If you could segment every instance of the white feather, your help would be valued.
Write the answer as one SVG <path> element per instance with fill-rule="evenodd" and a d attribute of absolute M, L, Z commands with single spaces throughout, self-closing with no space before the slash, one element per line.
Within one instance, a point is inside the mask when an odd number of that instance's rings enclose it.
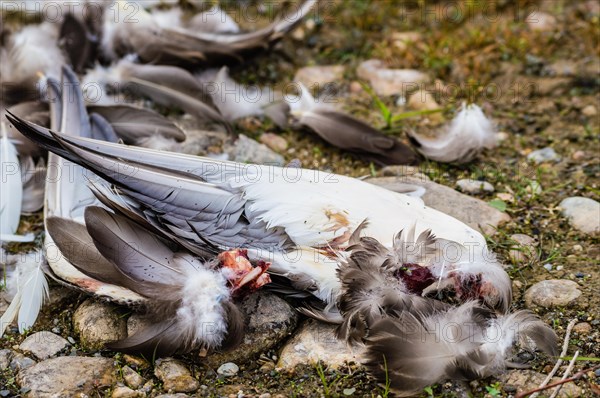
<path fill-rule="evenodd" d="M 497 143 L 497 136 L 494 124 L 486 117 L 480 107 L 474 104 L 466 106 L 464 105 L 457 115 L 445 129 L 439 137 L 434 139 L 426 138 L 412 132 L 412 137 L 421 145 L 416 149 L 429 159 L 451 163 L 451 162 L 462 163 L 470 161 L 485 148 L 489 149 L 495 147 Z"/>
<path fill-rule="evenodd" d="M 218 347 L 227 333 L 227 324 L 224 308 L 221 303 L 228 300 L 230 296 L 226 278 L 220 273 L 202 268 L 188 271 L 186 281 L 183 287 L 181 306 L 177 311 L 177 316 L 185 329 L 194 336 L 195 343 L 204 343 L 211 347 Z"/>
<path fill-rule="evenodd" d="M 14 290 L 16 284 L 16 291 L 9 307 L 0 319 L 0 336 L 3 334 L 7 326 L 17 318 L 19 331 L 21 333 L 32 327 L 36 320 L 40 310 L 44 302 L 49 296 L 48 284 L 42 268 L 44 259 L 40 251 L 36 251 L 25 255 L 15 256 L 18 258 L 15 269 L 7 278 L 8 283 L 10 283 L 9 290 Z"/>
<path fill-rule="evenodd" d="M 34 237 L 33 233 L 24 236 L 16 235 L 20 220 L 23 193 L 23 189 L 21 177 L 21 168 L 17 153 L 16 147 L 8 138 L 5 124 L 0 121 L 0 165 L 1 169 L 0 210 L 0 241 L 12 241 L 25 242 L 32 241 Z"/>
<path fill-rule="evenodd" d="M 38 25 L 30 25 L 26 26 L 20 31 L 10 36 L 7 47 L 8 51 L 8 57 L 1 62 L 6 64 L 2 70 L 2 82 L 25 83 L 35 84 L 38 80 L 38 76 L 40 73 L 47 76 L 57 78 L 60 76 L 60 68 L 65 62 L 64 56 L 57 43 L 59 34 L 58 26 L 49 22 L 45 22 Z"/>

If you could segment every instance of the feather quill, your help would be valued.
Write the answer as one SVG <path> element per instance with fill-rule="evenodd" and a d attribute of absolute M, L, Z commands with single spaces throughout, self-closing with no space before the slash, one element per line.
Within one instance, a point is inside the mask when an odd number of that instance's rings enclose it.
<path fill-rule="evenodd" d="M 497 143 L 497 136 L 494 124 L 486 117 L 480 107 L 474 104 L 464 105 L 456 116 L 445 129 L 438 138 L 433 139 L 424 137 L 414 132 L 410 133 L 412 141 L 414 142 L 417 150 L 426 157 L 436 161 L 450 163 L 462 163 L 469 162 L 485 149 L 489 149 L 495 147 Z"/>

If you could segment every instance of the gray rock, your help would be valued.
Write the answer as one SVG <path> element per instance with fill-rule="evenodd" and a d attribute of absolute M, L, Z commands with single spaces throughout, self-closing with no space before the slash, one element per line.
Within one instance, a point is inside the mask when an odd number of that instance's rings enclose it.
<path fill-rule="evenodd" d="M 350 362 L 360 363 L 361 348 L 350 348 L 347 343 L 341 341 L 336 338 L 334 333 L 336 326 L 315 321 L 311 319 L 305 322 L 301 329 L 283 346 L 277 366 L 290 371 L 298 365 L 306 364 L 313 365 L 320 361 L 322 361 L 326 367 L 339 368 Z"/>
<path fill-rule="evenodd" d="M 118 386 L 113 389 L 113 391 L 111 397 L 114 398 L 135 398 L 144 397 L 146 394 L 140 391 L 136 391 L 128 387 L 124 386 Z"/>
<path fill-rule="evenodd" d="M 401 191 L 405 188 L 406 184 L 413 184 L 425 188 L 425 194 L 421 197 L 426 205 L 454 217 L 475 229 L 480 230 L 487 234 L 493 234 L 498 226 L 510 220 L 508 215 L 490 206 L 485 202 L 481 200 L 461 193 L 449 187 L 441 185 L 431 181 L 426 181 L 420 178 L 407 176 L 399 178 L 389 177 L 368 179 L 364 181 L 395 191 Z"/>
<path fill-rule="evenodd" d="M 473 194 L 478 194 L 482 192 L 494 192 L 494 186 L 488 182 L 484 181 L 480 181 L 471 179 L 459 179 L 456 184 L 459 189 L 463 192 Z"/>
<path fill-rule="evenodd" d="M 398 95 L 396 94 L 405 95 L 407 91 L 417 88 L 419 84 L 428 82 L 430 79 L 428 75 L 420 71 L 412 69 L 388 69 L 385 65 L 383 61 L 376 59 L 372 59 L 362 62 L 357 69 L 357 76 L 362 79 L 367 80 L 376 94 L 383 96 Z"/>
<path fill-rule="evenodd" d="M 173 392 L 193 392 L 199 389 L 200 383 L 191 374 L 187 367 L 180 361 L 170 358 L 156 360 L 154 372 L 156 377 L 163 382 L 163 388 L 168 391 Z"/>
<path fill-rule="evenodd" d="M 20 371 L 21 370 L 26 369 L 36 364 L 36 361 L 20 353 L 14 353 L 9 366 L 12 370 L 16 371 Z"/>
<path fill-rule="evenodd" d="M 239 367 L 234 363 L 232 362 L 228 362 L 223 364 L 217 369 L 217 373 L 219 374 L 227 377 L 236 375 L 239 371 Z"/>
<path fill-rule="evenodd" d="M 7 349 L 4 349 L 0 350 L 0 369 L 4 369 L 8 368 L 14 355 L 14 351 Z"/>
<path fill-rule="evenodd" d="M 217 368 L 222 364 L 228 362 L 243 364 L 262 353 L 267 351 L 288 337 L 297 325 L 298 313 L 283 299 L 271 293 L 262 291 L 248 296 L 243 302 L 240 307 L 246 318 L 246 323 L 244 339 L 242 343 L 232 351 L 211 354 L 205 358 L 204 363 L 213 368 Z"/>
<path fill-rule="evenodd" d="M 518 370 L 511 370 L 499 376 L 499 380 L 506 386 L 512 386 L 508 389 L 514 389 L 518 391 L 528 391 L 536 388 L 543 382 L 547 375 L 530 370 L 520 369 Z M 564 384 L 558 396 L 559 398 L 576 397 L 581 397 L 582 390 L 572 382 Z M 555 377 L 549 382 L 552 383 L 559 381 L 560 377 Z"/>
<path fill-rule="evenodd" d="M 88 349 L 98 349 L 103 347 L 105 343 L 122 339 L 127 337 L 127 327 L 125 319 L 118 312 L 116 306 L 109 304 L 88 299 L 78 307 L 73 316 L 73 326 L 75 330 L 80 336 L 81 344 Z"/>
<path fill-rule="evenodd" d="M 21 343 L 19 347 L 21 350 L 30 352 L 36 357 L 41 360 L 49 358 L 55 355 L 70 345 L 68 341 L 62 337 L 47 331 L 40 331 L 29 336 Z"/>
<path fill-rule="evenodd" d="M 554 149 L 550 147 L 547 147 L 531 152 L 527 157 L 528 160 L 537 164 L 547 162 L 556 162 L 560 160 L 560 156 L 556 153 Z"/>
<path fill-rule="evenodd" d="M 272 165 L 283 166 L 284 164 L 284 157 L 270 149 L 266 145 L 258 143 L 258 142 L 242 134 L 240 134 L 238 139 L 233 146 L 227 152 L 231 160 L 242 163 L 252 163 Z"/>
<path fill-rule="evenodd" d="M 537 248 L 538 243 L 535 239 L 527 235 L 523 234 L 514 234 L 509 237 L 516 243 L 512 246 L 513 248 L 509 251 L 509 255 L 512 260 L 517 263 L 522 263 L 527 261 L 536 257 L 537 253 L 536 246 Z"/>
<path fill-rule="evenodd" d="M 562 209 L 562 214 L 569 219 L 570 223 L 576 228 L 581 231 L 588 234 L 592 234 L 600 232 L 600 203 L 592 199 L 584 197 L 570 197 L 563 200 L 559 205 Z"/>
<path fill-rule="evenodd" d="M 342 65 L 324 65 L 322 66 L 309 66 L 298 69 L 294 77 L 294 81 L 304 84 L 307 88 L 312 89 L 316 84 L 320 90 L 327 84 L 342 80 L 346 68 Z"/>
<path fill-rule="evenodd" d="M 548 308 L 567 306 L 574 305 L 582 294 L 582 293 L 578 288 L 579 286 L 576 282 L 568 280 L 558 280 L 547 280 L 535 284 L 528 289 L 525 294 L 525 303 L 528 308 L 535 308 L 536 306 Z"/>
<path fill-rule="evenodd" d="M 133 389 L 138 389 L 143 384 L 144 380 L 140 375 L 129 366 L 125 365 L 122 369 L 123 378 L 126 384 Z"/>
<path fill-rule="evenodd" d="M 99 357 L 59 357 L 46 360 L 19 372 L 17 379 L 18 385 L 30 391 L 24 396 L 40 398 L 75 396 L 79 394 L 88 394 L 100 387 L 107 387 L 116 382 L 115 371 L 112 359 Z"/>

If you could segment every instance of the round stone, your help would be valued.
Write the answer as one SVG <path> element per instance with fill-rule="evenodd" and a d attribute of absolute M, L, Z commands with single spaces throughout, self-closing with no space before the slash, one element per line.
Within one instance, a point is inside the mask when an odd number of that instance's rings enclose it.
<path fill-rule="evenodd" d="M 547 280 L 535 284 L 526 291 L 525 296 L 525 303 L 528 308 L 533 308 L 537 306 L 547 308 L 567 306 L 573 305 L 582 294 L 582 293 L 578 288 L 579 286 L 576 282 L 568 280 Z"/>

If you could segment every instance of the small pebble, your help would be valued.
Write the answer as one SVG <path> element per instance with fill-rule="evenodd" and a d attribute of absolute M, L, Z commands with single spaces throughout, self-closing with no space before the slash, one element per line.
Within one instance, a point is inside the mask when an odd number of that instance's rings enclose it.
<path fill-rule="evenodd" d="M 525 294 L 525 302 L 527 308 L 543 307 L 544 308 L 554 308 L 575 305 L 582 293 L 579 289 L 579 285 L 574 281 L 562 279 L 556 279 L 552 280 L 546 280 L 535 284 L 528 289 Z"/>
<path fill-rule="evenodd" d="M 600 232 L 600 203 L 592 199 L 585 197 L 570 197 L 561 201 L 559 207 L 562 208 L 562 215 L 569 219 L 570 224 L 584 233 L 591 234 Z"/>
<path fill-rule="evenodd" d="M 583 251 L 583 247 L 581 245 L 577 244 L 573 246 L 573 250 L 579 252 Z"/>
<path fill-rule="evenodd" d="M 239 371 L 239 367 L 234 363 L 230 362 L 223 364 L 217 369 L 217 373 L 224 376 L 228 377 L 236 375 Z"/>
<path fill-rule="evenodd" d="M 282 152 L 286 150 L 288 146 L 288 143 L 286 139 L 278 135 L 271 133 L 265 133 L 260 136 L 259 141 L 264 144 L 271 149 L 277 152 Z"/>
<path fill-rule="evenodd" d="M 113 391 L 111 397 L 114 398 L 136 398 L 144 396 L 144 394 L 140 392 L 132 390 L 131 388 L 123 386 L 118 386 L 113 389 Z"/>
<path fill-rule="evenodd" d="M 551 271 L 553 268 L 552 264 L 548 263 L 544 264 L 543 266 L 546 270 Z"/>
<path fill-rule="evenodd" d="M 555 162 L 560 160 L 560 156 L 556 153 L 554 149 L 550 147 L 546 147 L 532 152 L 527 156 L 527 159 L 537 164 L 547 162 Z"/>
<path fill-rule="evenodd" d="M 557 19 L 552 15 L 548 13 L 535 10 L 527 15 L 526 22 L 530 29 L 534 31 L 541 31 L 545 32 L 554 30 L 557 25 Z"/>
<path fill-rule="evenodd" d="M 580 278 L 582 278 L 586 275 L 582 272 L 577 272 L 575 275 L 575 277 Z"/>
<path fill-rule="evenodd" d="M 523 263 L 532 258 L 536 255 L 536 249 L 537 243 L 535 239 L 527 235 L 523 234 L 514 234 L 510 236 L 511 240 L 516 242 L 513 249 L 510 250 L 509 255 L 515 262 L 519 263 Z"/>
<path fill-rule="evenodd" d="M 363 88 L 359 81 L 352 81 L 349 88 L 350 92 L 355 93 L 359 93 L 363 91 Z"/>
<path fill-rule="evenodd" d="M 19 348 L 23 351 L 29 352 L 39 359 L 47 359 L 57 354 L 69 345 L 68 341 L 62 337 L 47 331 L 43 331 L 34 333 L 29 336 L 20 344 Z"/>
<path fill-rule="evenodd" d="M 598 377 L 600 377 L 600 369 L 596 369 L 598 370 L 595 370 L 594 374 Z"/>
<path fill-rule="evenodd" d="M 585 158 L 586 155 L 584 151 L 578 150 L 579 151 L 575 151 L 572 155 L 572 159 L 575 160 L 580 160 L 584 158 Z"/>
<path fill-rule="evenodd" d="M 582 114 L 589 117 L 596 116 L 598 113 L 597 108 L 593 105 L 587 105 L 581 110 Z"/>
<path fill-rule="evenodd" d="M 142 377 L 130 367 L 126 365 L 122 367 L 123 378 L 126 384 L 133 389 L 136 389 L 140 387 L 144 381 Z"/>
<path fill-rule="evenodd" d="M 170 358 L 161 358 L 155 362 L 155 367 L 154 372 L 156 377 L 163 382 L 163 388 L 168 391 L 171 390 L 174 392 L 195 392 L 199 387 L 199 382 L 191 374 L 187 367 L 180 361 Z"/>
<path fill-rule="evenodd" d="M 510 193 L 499 193 L 495 196 L 497 196 L 497 198 L 502 200 L 506 202 L 513 202 L 514 200 L 514 196 Z"/>
<path fill-rule="evenodd" d="M 519 359 L 523 362 L 531 361 L 534 357 L 530 352 L 525 352 L 527 351 L 523 352 L 522 352 L 517 355 Z"/>
<path fill-rule="evenodd" d="M 592 327 L 589 323 L 585 322 L 579 322 L 581 323 L 577 323 L 573 328 L 573 331 L 579 334 L 587 334 L 591 332 L 592 328 Z"/>
<path fill-rule="evenodd" d="M 517 387 L 513 385 L 508 384 L 503 386 L 503 390 L 507 393 L 511 394 L 516 392 L 517 391 Z"/>
<path fill-rule="evenodd" d="M 483 192 L 494 192 L 494 186 L 488 182 L 484 181 L 480 181 L 471 179 L 459 179 L 456 184 L 461 191 L 472 194 L 477 194 Z"/>

